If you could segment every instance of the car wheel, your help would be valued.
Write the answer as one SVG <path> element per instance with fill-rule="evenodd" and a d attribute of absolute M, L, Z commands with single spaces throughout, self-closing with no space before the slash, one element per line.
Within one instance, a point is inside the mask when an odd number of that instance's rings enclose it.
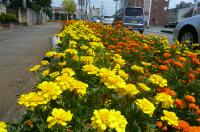
<path fill-rule="evenodd" d="M 143 34 L 144 30 L 139 30 L 140 34 Z"/>
<path fill-rule="evenodd" d="M 189 41 L 188 45 L 189 44 L 190 45 L 194 43 L 197 43 L 198 41 L 197 33 L 196 33 L 194 29 L 185 28 L 187 29 L 183 29 L 180 33 L 178 41 L 179 40 L 180 42 Z"/>

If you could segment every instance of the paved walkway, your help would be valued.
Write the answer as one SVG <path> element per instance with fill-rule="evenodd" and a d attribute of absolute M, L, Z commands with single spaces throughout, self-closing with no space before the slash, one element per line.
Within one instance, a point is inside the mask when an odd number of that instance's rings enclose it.
<path fill-rule="evenodd" d="M 17 28 L 12 30 L 2 31 L 0 33 L 0 120 L 4 120 L 9 121 L 16 119 L 20 116 L 20 109 L 22 108 L 17 107 L 17 96 L 22 92 L 31 91 L 29 90 L 33 87 L 36 80 L 28 71 L 29 68 L 40 61 L 41 61 L 42 57 L 46 51 L 50 49 L 50 40 L 51 36 L 59 31 L 61 27 L 60 23 L 47 23 L 47 24 L 36 26 Z"/>

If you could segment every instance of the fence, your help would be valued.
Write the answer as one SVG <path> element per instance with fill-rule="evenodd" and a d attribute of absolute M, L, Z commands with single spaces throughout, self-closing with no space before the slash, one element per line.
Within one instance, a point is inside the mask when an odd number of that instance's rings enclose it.
<path fill-rule="evenodd" d="M 48 17 L 44 12 L 40 11 L 35 11 L 31 9 L 21 9 L 23 8 L 15 9 L 11 8 L 10 10 L 10 8 L 6 11 L 9 13 L 15 14 L 17 18 L 19 23 L 21 23 L 25 25 L 34 25 L 46 23 L 48 21 Z"/>

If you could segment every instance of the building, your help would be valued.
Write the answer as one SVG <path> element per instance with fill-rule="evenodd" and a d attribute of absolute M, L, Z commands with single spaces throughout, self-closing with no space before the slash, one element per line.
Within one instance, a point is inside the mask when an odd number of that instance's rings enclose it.
<path fill-rule="evenodd" d="M 169 3 L 169 1 L 167 0 L 152 0 L 151 8 L 150 21 L 150 25 L 157 25 L 162 26 L 166 24 L 167 20 L 167 11 Z"/>
<path fill-rule="evenodd" d="M 76 18 L 76 14 L 68 14 L 67 10 L 66 12 L 62 7 L 52 7 L 52 18 L 50 19 L 55 20 L 67 20 L 68 18 L 68 20 Z"/>
<path fill-rule="evenodd" d="M 90 11 L 89 14 L 91 18 L 96 17 L 100 18 L 101 16 L 101 12 L 100 8 L 98 8 L 92 7 L 91 9 L 90 7 Z"/>

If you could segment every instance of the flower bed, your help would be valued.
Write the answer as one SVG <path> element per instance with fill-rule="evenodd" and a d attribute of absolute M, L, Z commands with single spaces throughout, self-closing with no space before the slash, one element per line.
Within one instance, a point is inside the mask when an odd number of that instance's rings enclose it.
<path fill-rule="evenodd" d="M 81 131 L 115 131 L 119 132 L 148 131 L 183 131 L 188 132 L 200 131 L 200 111 L 199 107 L 200 101 L 200 69 L 199 50 L 193 51 L 177 42 L 173 45 L 169 45 L 166 38 L 153 35 L 146 36 L 131 32 L 123 28 L 119 24 L 114 28 L 108 26 L 80 21 L 71 21 L 64 24 L 66 25 L 62 32 L 55 36 L 60 37 L 57 47 L 46 53 L 43 61 L 30 69 L 39 79 L 38 83 L 33 92 L 22 94 L 19 98 L 19 105 L 26 106 L 26 111 L 22 120 L 15 124 L 11 124 L 7 127 L 4 123 L 0 124 L 0 130 L 7 129 L 10 131 L 60 131 L 72 131 L 76 132 Z"/>

